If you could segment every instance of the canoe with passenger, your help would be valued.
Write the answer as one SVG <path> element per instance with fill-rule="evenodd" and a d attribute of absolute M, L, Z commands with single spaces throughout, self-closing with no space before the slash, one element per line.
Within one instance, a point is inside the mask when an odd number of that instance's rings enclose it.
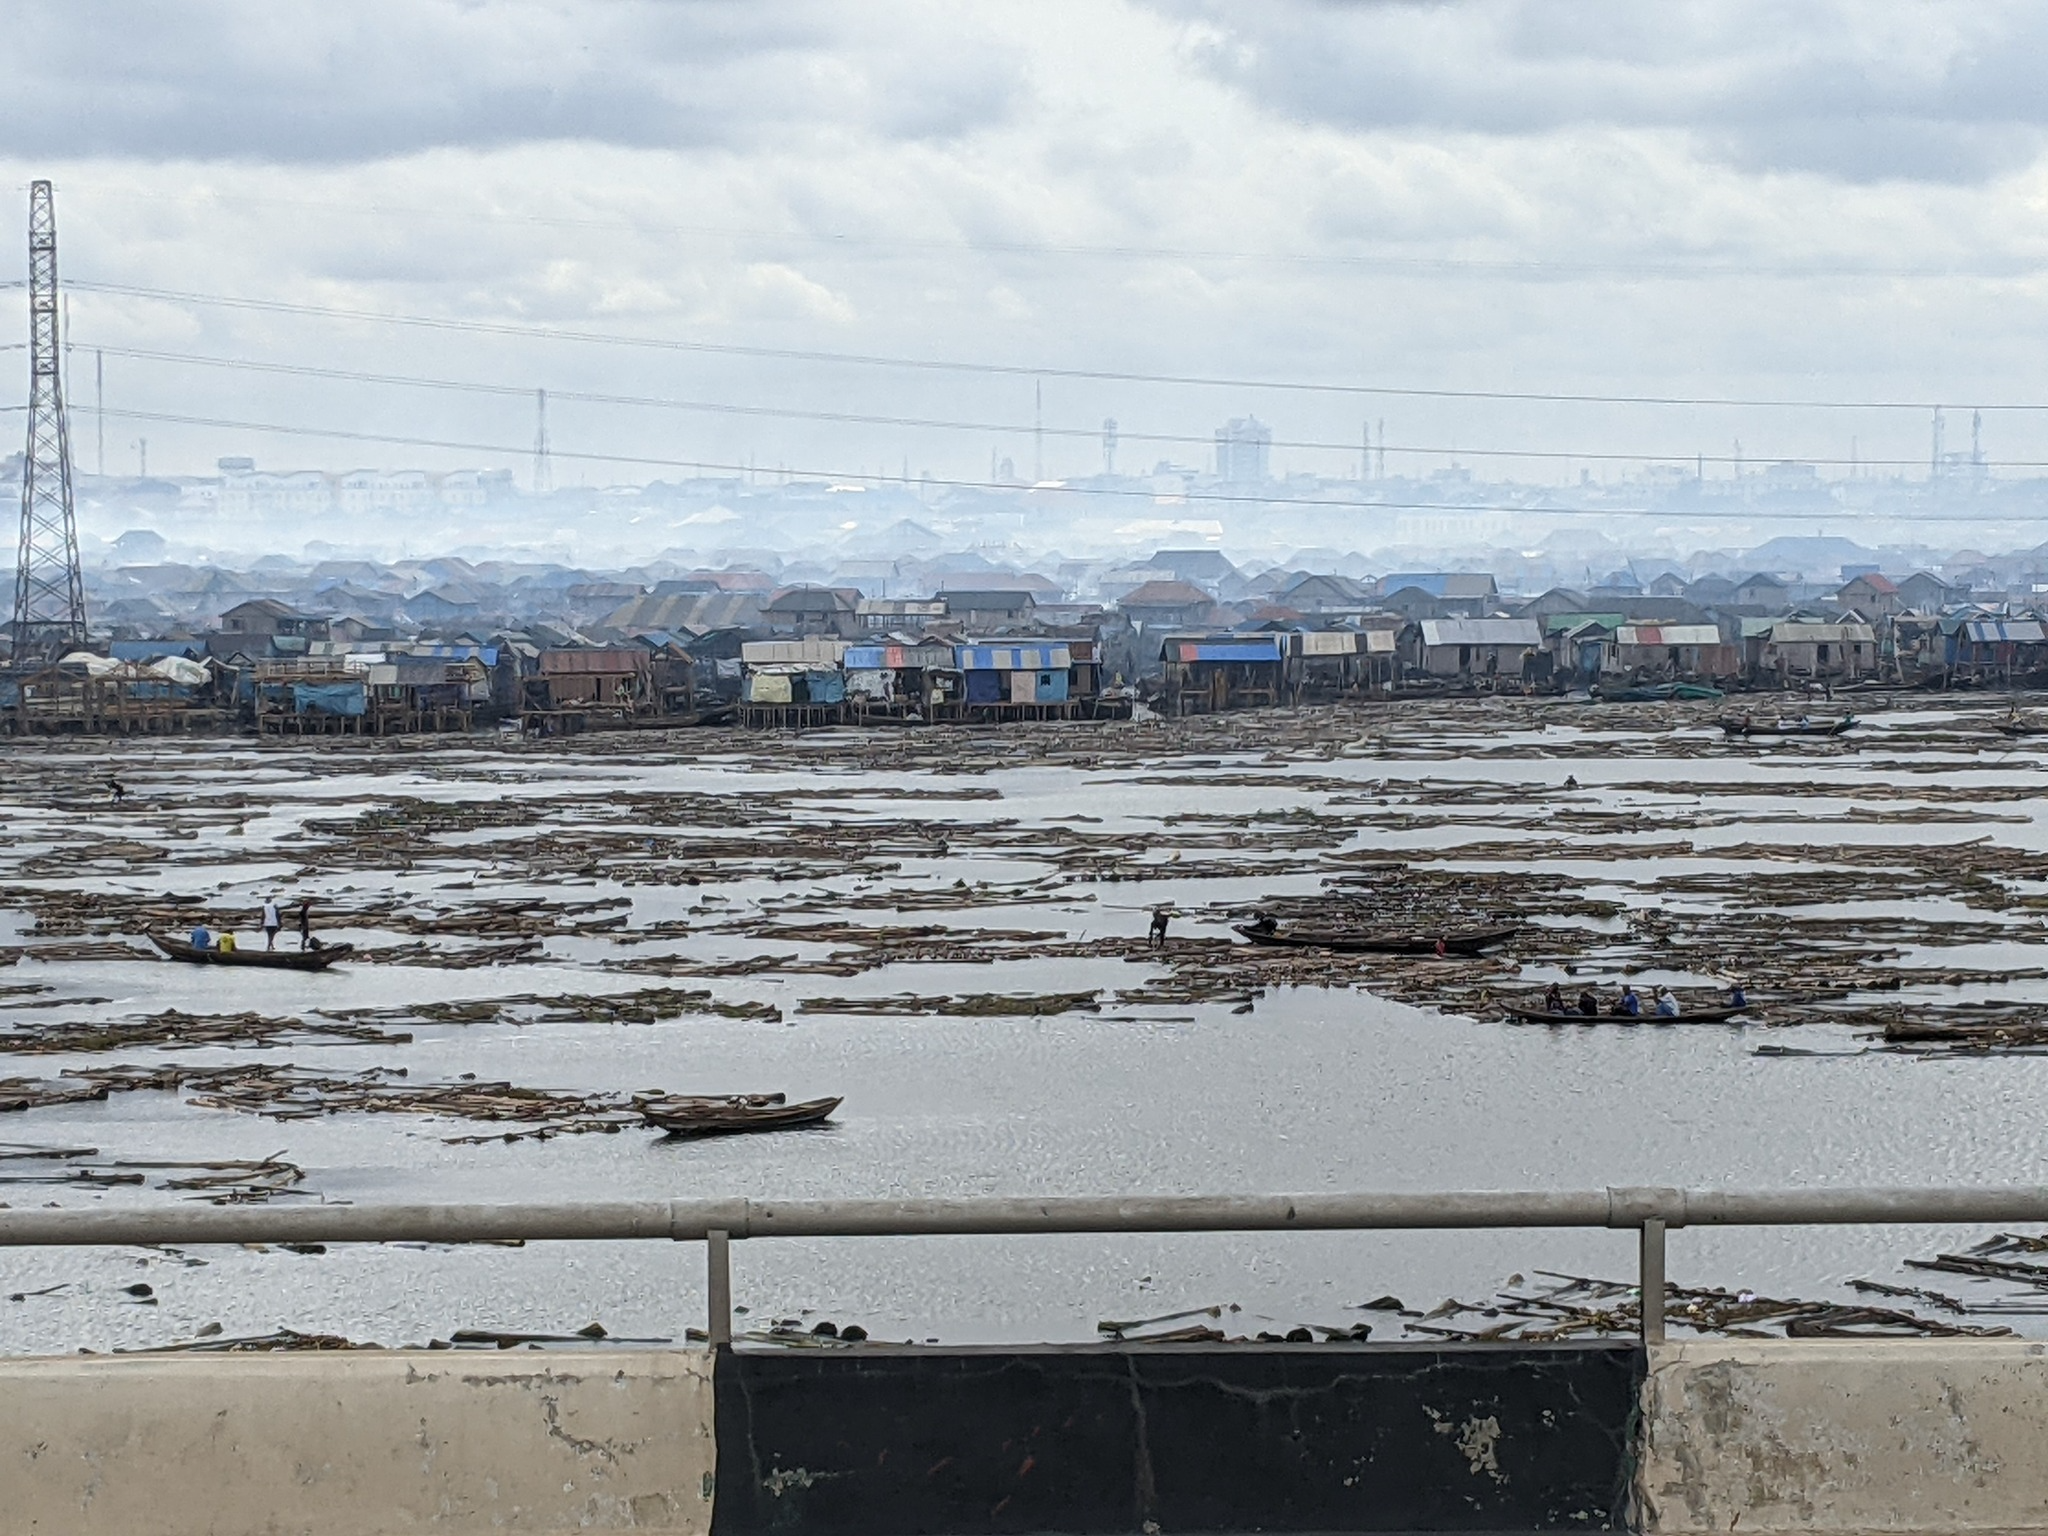
<path fill-rule="evenodd" d="M 789 1103 L 784 1093 L 766 1094 L 719 1096 L 669 1096 L 636 1100 L 636 1106 L 649 1126 L 673 1136 L 709 1136 L 788 1129 L 824 1123 L 843 1102 L 841 1096 Z"/>
<path fill-rule="evenodd" d="M 167 959 L 194 964 L 240 966 L 308 971 L 322 971 L 353 954 L 355 946 L 346 943 L 328 944 L 302 951 L 247 948 L 226 948 L 214 943 L 202 948 L 188 941 L 151 931 L 148 939 Z"/>
<path fill-rule="evenodd" d="M 1721 718 L 1717 723 L 1726 735 L 1736 737 L 1761 736 L 1795 736 L 1828 737 L 1841 736 L 1861 722 L 1850 713 L 1833 720 L 1816 720 L 1804 717 L 1794 720 L 1758 721 L 1749 716 Z"/>
<path fill-rule="evenodd" d="M 1604 1002 L 1590 986 L 1569 997 L 1554 983 L 1541 998 L 1529 1003 L 1502 1002 L 1496 1005 L 1513 1021 L 1552 1024 L 1630 1023 L 1726 1023 L 1753 1012 L 1754 1007 L 1740 985 L 1732 986 L 1717 1005 L 1687 1007 L 1669 988 L 1659 986 L 1647 1002 L 1627 984 L 1615 998 Z"/>
<path fill-rule="evenodd" d="M 1506 942 L 1520 930 L 1518 925 L 1431 932 L 1334 929 L 1283 928 L 1267 920 L 1235 925 L 1233 930 L 1257 945 L 1354 953 L 1475 955 Z"/>

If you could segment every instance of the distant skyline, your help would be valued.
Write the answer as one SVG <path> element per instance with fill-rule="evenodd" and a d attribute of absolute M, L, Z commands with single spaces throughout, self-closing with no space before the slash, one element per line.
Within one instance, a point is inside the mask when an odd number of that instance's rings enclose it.
<path fill-rule="evenodd" d="M 1120 422 L 1120 467 L 1208 462 L 1208 434 L 1251 413 L 1273 427 L 1272 469 L 1355 474 L 1368 427 L 1384 429 L 1395 474 L 1501 449 L 1717 458 L 1847 460 L 1925 474 L 1932 403 L 1950 404 L 1948 447 L 1962 449 L 1977 405 L 1994 474 L 2039 475 L 2048 447 L 2039 359 L 2048 340 L 2048 100 L 2032 78 L 2048 16 L 2022 4 L 1322 4 L 1015 0 L 1011 3 L 733 4 L 201 0 L 175 7 L 22 0 L 0 79 L 10 185 L 54 179 L 73 348 L 69 380 L 79 467 L 96 467 L 92 349 L 105 349 L 107 468 L 195 474 L 229 453 L 283 466 L 526 466 L 544 387 L 558 484 L 632 482 L 681 471 L 572 455 L 974 480 L 1008 457 L 1051 478 L 1099 471 L 1101 420 Z M 1898 411 L 1429 398 L 1063 377 L 1058 369 L 1439 390 L 1907 403 Z M 967 372 L 691 350 L 707 346 L 1003 365 L 1020 373 Z M 1584 465 L 1534 458 L 1503 463 L 1504 475 L 1564 485 Z M 407 325 L 165 296 L 195 295 L 440 322 Z M 20 251 L 23 196 L 0 205 L 0 250 Z M 535 328 L 635 339 L 629 346 L 530 334 Z M 256 423 L 352 435 L 267 435 Z"/>

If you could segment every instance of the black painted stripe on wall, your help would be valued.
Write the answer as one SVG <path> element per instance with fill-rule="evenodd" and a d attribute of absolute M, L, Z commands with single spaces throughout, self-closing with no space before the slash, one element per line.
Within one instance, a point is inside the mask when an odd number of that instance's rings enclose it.
<path fill-rule="evenodd" d="M 1626 1343 L 1517 1346 L 1306 1345 L 1057 1347 L 961 1350 L 888 1348 L 721 1353 L 716 1366 L 717 1483 L 713 1536 L 1014 1536 L 1043 1532 L 1488 1532 L 1625 1529 L 1643 1351 Z"/>

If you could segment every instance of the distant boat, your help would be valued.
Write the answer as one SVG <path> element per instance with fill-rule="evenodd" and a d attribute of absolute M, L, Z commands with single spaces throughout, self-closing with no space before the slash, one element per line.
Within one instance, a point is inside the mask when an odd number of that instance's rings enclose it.
<path fill-rule="evenodd" d="M 1576 1023 L 1665 1024 L 1728 1022 L 1750 1011 L 1750 1007 L 1693 1008 L 1676 1015 L 1658 1015 L 1647 999 L 1641 1014 L 1614 1014 L 1603 1008 L 1599 1013 L 1585 1014 L 1574 1008 L 1561 1012 L 1505 1003 L 1498 1005 L 1508 1017 L 1517 1021 L 1552 1024 Z"/>
<path fill-rule="evenodd" d="M 636 1105 L 648 1125 L 672 1136 L 707 1136 L 779 1130 L 816 1124 L 827 1120 L 843 1101 L 839 1096 L 789 1104 L 784 1093 L 766 1095 L 704 1096 L 674 1096 L 637 1100 Z"/>
<path fill-rule="evenodd" d="M 1722 700 L 1727 696 L 1722 690 L 1703 684 L 1680 682 L 1628 686 L 1611 693 L 1603 691 L 1600 698 L 1607 702 L 1650 702 Z"/>
<path fill-rule="evenodd" d="M 1470 956 L 1507 941 L 1520 930 L 1514 925 L 1480 929 L 1448 930 L 1438 933 L 1264 928 L 1256 924 L 1234 925 L 1235 931 L 1256 945 L 1341 952 L 1434 955 L 1440 943 L 1446 953 Z"/>
<path fill-rule="evenodd" d="M 1728 736 L 1796 736 L 1831 737 L 1843 734 L 1859 723 L 1854 715 L 1847 715 L 1831 721 L 1783 721 L 1767 722 L 1725 717 L 1718 721 L 1720 727 Z"/>
<path fill-rule="evenodd" d="M 354 954 L 354 946 L 345 942 L 302 951 L 287 950 L 196 948 L 188 942 L 152 932 L 147 937 L 168 959 L 195 964 L 243 966 L 319 972 Z"/>
<path fill-rule="evenodd" d="M 2016 718 L 2011 718 L 1995 722 L 1995 729 L 2009 737 L 2023 737 L 2048 735 L 2048 724 L 2035 723 Z"/>

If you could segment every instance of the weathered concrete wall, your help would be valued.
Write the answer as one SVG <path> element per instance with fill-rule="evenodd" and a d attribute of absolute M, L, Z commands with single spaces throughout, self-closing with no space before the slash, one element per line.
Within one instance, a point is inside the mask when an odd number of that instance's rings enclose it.
<path fill-rule="evenodd" d="M 633 1530 L 703 1536 L 711 1527 L 715 1465 L 710 1358 L 701 1351 L 542 1354 L 421 1352 L 0 1360 L 0 1530 L 70 1536 L 236 1536 L 292 1532 L 337 1536 L 390 1536 L 406 1532 L 533 1532 Z"/>
<path fill-rule="evenodd" d="M 1645 1388 L 1638 1487 L 1646 1532 L 2048 1532 L 2048 1345 L 2008 1340 L 1905 1341 L 1691 1341 L 1652 1346 Z"/>
<path fill-rule="evenodd" d="M 1120 1346 L 969 1350 L 862 1348 L 856 1351 L 744 1352 L 720 1362 L 717 1390 L 721 1478 L 714 1530 L 721 1536 L 975 1536 L 1030 1532 L 1461 1531 L 1605 1530 L 1624 1524 L 1642 1354 L 1629 1344 L 1448 1347 L 1311 1344 L 1291 1346 Z"/>

